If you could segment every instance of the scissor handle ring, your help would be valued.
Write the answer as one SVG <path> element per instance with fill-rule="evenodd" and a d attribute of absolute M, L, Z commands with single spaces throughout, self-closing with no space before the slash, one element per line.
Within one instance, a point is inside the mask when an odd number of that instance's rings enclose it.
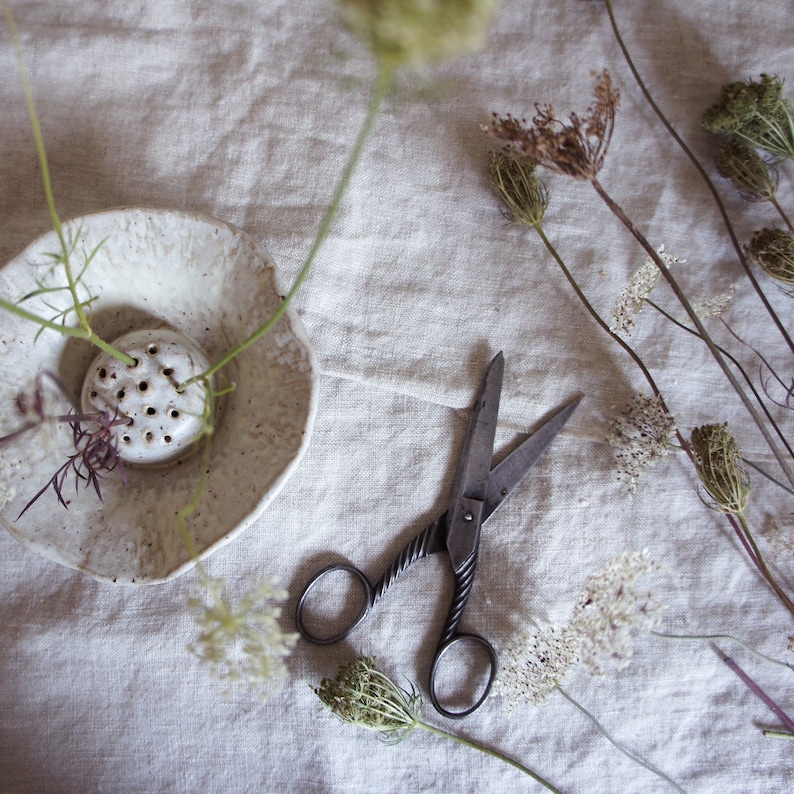
<path fill-rule="evenodd" d="M 455 635 L 438 649 L 432 664 L 429 683 L 429 691 L 432 704 L 439 713 L 448 718 L 459 719 L 472 713 L 480 707 L 489 694 L 497 672 L 497 657 L 493 646 L 484 638 L 478 635 L 464 633 Z M 440 704 L 436 692 L 436 678 L 441 660 L 453 645 L 463 641 L 478 644 L 486 650 L 490 662 L 489 678 L 481 695 L 475 703 L 463 711 L 451 711 Z"/>
<path fill-rule="evenodd" d="M 317 573 L 309 582 L 303 592 L 297 605 L 295 618 L 298 630 L 303 638 L 317 645 L 331 645 L 347 637 L 366 615 L 372 605 L 374 596 L 374 588 L 362 571 L 352 565 L 344 563 L 337 563 L 328 566 Z M 304 611 L 309 594 L 322 578 L 337 571 L 343 571 L 356 577 L 363 584 L 366 599 L 352 623 L 340 632 L 332 636 L 323 637 L 314 634 L 306 627 L 303 616 Z"/>

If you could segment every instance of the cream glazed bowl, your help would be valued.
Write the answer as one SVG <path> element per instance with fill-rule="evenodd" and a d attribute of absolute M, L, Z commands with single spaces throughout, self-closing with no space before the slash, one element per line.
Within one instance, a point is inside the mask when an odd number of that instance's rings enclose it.
<path fill-rule="evenodd" d="M 0 437 L 15 431 L 25 420 L 15 410 L 15 396 L 29 390 L 38 372 L 56 375 L 75 411 L 101 410 L 116 394 L 120 416 L 134 418 L 133 423 L 115 428 L 125 477 L 115 470 L 101 478 L 101 502 L 91 487 L 67 481 L 61 490 L 68 507 L 62 507 L 54 490 L 48 489 L 22 514 L 24 507 L 74 452 L 71 427 L 65 422 L 43 424 L 0 445 L 0 522 L 22 544 L 45 557 L 108 582 L 141 584 L 168 581 L 196 564 L 178 530 L 176 515 L 195 498 L 204 455 L 193 453 L 191 422 L 197 419 L 202 404 L 177 395 L 174 386 L 249 337 L 279 306 L 283 294 L 270 258 L 255 240 L 228 224 L 200 214 L 157 209 L 129 208 L 98 213 L 64 224 L 66 239 L 74 243 L 73 267 L 77 269 L 87 253 L 100 246 L 81 279 L 83 293 L 94 297 L 92 327 L 104 340 L 128 345 L 138 368 L 121 387 L 115 379 L 124 375 L 101 358 L 90 343 L 63 335 L 6 312 L 0 337 Z M 308 444 L 317 405 L 317 374 L 313 351 L 298 316 L 289 308 L 275 328 L 242 353 L 215 378 L 216 391 L 235 386 L 216 401 L 207 477 L 199 508 L 187 520 L 187 531 L 201 559 L 240 533 L 258 517 L 294 471 Z M 53 269 L 50 253 L 61 249 L 54 231 L 41 237 L 0 270 L 0 294 L 9 301 L 64 282 L 61 268 Z M 69 305 L 68 294 L 56 292 L 33 297 L 22 304 L 44 318 Z"/>

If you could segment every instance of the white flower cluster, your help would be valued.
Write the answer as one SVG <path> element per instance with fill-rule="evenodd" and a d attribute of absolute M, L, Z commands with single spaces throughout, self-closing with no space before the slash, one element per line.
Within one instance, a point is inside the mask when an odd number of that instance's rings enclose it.
<path fill-rule="evenodd" d="M 638 394 L 630 401 L 624 414 L 610 423 L 610 431 L 606 439 L 612 449 L 618 472 L 618 478 L 626 482 L 630 492 L 635 493 L 640 478 L 646 469 L 667 456 L 676 427 L 674 418 L 665 408 L 662 398 L 658 395 L 651 397 Z"/>
<path fill-rule="evenodd" d="M 653 591 L 636 589 L 635 584 L 640 575 L 659 569 L 646 549 L 641 552 L 626 552 L 610 561 L 607 565 L 589 579 L 576 604 L 570 629 L 578 639 L 581 660 L 591 675 L 602 676 L 611 668 L 621 670 L 629 664 L 633 651 L 630 638 L 637 633 L 649 633 L 657 624 L 664 605 L 654 602 Z"/>
<path fill-rule="evenodd" d="M 266 697 L 270 689 L 279 689 L 282 680 L 287 677 L 285 661 L 297 641 L 297 634 L 284 634 L 278 624 L 282 609 L 278 606 L 288 595 L 271 580 L 260 582 L 241 597 L 235 607 L 224 598 L 224 580 L 205 577 L 206 597 L 193 599 L 188 603 L 201 630 L 196 646 L 188 648 L 203 662 L 208 664 L 213 674 L 228 684 L 240 684 L 250 687 L 263 687 L 261 696 Z"/>
<path fill-rule="evenodd" d="M 577 662 L 581 662 L 592 676 L 602 676 L 611 669 L 620 670 L 629 664 L 633 653 L 631 639 L 635 634 L 650 632 L 657 624 L 663 605 L 654 601 L 652 590 L 639 590 L 635 585 L 640 575 L 659 569 L 647 550 L 627 552 L 611 560 L 588 580 L 575 605 L 571 621 L 564 627 L 536 627 L 521 636 L 502 653 L 503 660 L 498 683 L 499 690 L 506 698 L 508 712 L 520 703 L 540 704 Z"/>
<path fill-rule="evenodd" d="M 521 635 L 503 653 L 498 682 L 498 689 L 507 696 L 507 711 L 511 712 L 518 702 L 525 701 L 535 704 L 541 704 L 578 659 L 578 646 L 575 637 L 569 628 L 549 626 L 543 628 L 533 627 L 531 631 Z"/>
<path fill-rule="evenodd" d="M 733 283 L 728 290 L 713 297 L 693 304 L 693 309 L 700 320 L 710 319 L 720 319 L 729 306 L 733 299 L 737 288 L 737 284 Z"/>
<path fill-rule="evenodd" d="M 634 319 L 641 309 L 643 304 L 657 284 L 661 274 L 658 267 L 652 258 L 648 257 L 640 269 L 636 271 L 626 286 L 620 293 L 612 310 L 612 323 L 609 329 L 614 333 L 630 336 L 635 327 Z M 664 251 L 664 246 L 662 245 L 657 250 L 657 254 L 668 269 L 672 264 L 686 261 Z"/>

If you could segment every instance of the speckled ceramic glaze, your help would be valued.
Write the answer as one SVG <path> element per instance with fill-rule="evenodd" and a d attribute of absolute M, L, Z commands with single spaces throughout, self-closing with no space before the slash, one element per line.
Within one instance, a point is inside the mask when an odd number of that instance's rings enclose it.
<path fill-rule="evenodd" d="M 111 342 L 113 347 L 134 359 L 135 365 L 129 365 L 103 350 L 88 367 L 81 394 L 82 411 L 87 414 L 102 413 L 128 421 L 116 434 L 116 448 L 123 463 L 136 463 L 142 465 L 157 465 L 170 462 L 194 451 L 199 445 L 195 443 L 202 433 L 205 413 L 209 413 L 212 403 L 202 383 L 197 381 L 183 388 L 185 383 L 209 370 L 211 363 L 197 345 L 184 335 L 167 328 L 134 330 Z"/>
<path fill-rule="evenodd" d="M 152 347 L 186 336 L 211 362 L 252 333 L 277 308 L 282 293 L 268 256 L 253 239 L 231 226 L 205 216 L 164 210 L 124 209 L 91 215 L 66 225 L 66 234 L 78 237 L 76 260 L 105 240 L 83 277 L 85 289 L 95 297 L 93 327 L 105 340 L 115 340 L 132 331 L 161 332 L 160 342 L 149 340 Z M 175 514 L 194 497 L 202 455 L 193 455 L 156 466 L 125 463 L 128 485 L 111 473 L 102 483 L 102 502 L 89 490 L 76 495 L 71 481 L 64 489 L 68 510 L 58 504 L 54 492 L 48 491 L 20 518 L 19 512 L 72 452 L 69 426 L 63 424 L 26 433 L 0 448 L 0 521 L 20 542 L 41 555 L 106 581 L 139 584 L 165 581 L 189 569 L 193 563 L 176 528 Z M 217 402 L 208 479 L 200 508 L 187 523 L 192 538 L 202 558 L 235 536 L 259 515 L 293 471 L 307 445 L 316 407 L 316 372 L 313 354 L 302 325 L 290 310 L 275 328 L 222 371 L 220 386 L 233 381 L 236 387 Z M 0 411 L 0 436 L 20 425 L 10 398 L 29 385 L 36 373 L 46 369 L 61 378 L 74 405 L 80 406 L 80 393 L 98 350 L 84 342 L 45 330 L 36 341 L 37 326 L 5 313 L 0 338 L 0 387 L 6 408 Z M 0 295 L 14 300 L 36 289 L 37 282 L 62 283 L 46 253 L 59 250 L 55 234 L 47 234 L 0 270 Z M 35 299 L 25 305 L 48 317 L 52 311 Z M 148 361 L 154 374 L 160 363 Z"/>

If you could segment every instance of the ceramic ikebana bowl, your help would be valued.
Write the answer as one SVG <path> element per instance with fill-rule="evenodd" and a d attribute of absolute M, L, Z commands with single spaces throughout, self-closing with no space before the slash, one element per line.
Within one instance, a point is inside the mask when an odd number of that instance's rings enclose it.
<path fill-rule="evenodd" d="M 232 226 L 200 214 L 156 209 L 129 208 L 98 213 L 64 224 L 63 231 L 75 253 L 91 252 L 79 285 L 90 297 L 91 325 L 98 335 L 129 356 L 135 365 L 124 364 L 82 340 L 39 327 L 20 316 L 5 314 L 1 344 L 0 390 L 13 410 L 0 412 L 0 436 L 10 434 L 23 418 L 19 395 L 31 392 L 31 383 L 39 382 L 39 397 L 46 392 L 41 379 L 56 383 L 75 413 L 103 412 L 109 418 L 119 465 L 101 474 L 101 500 L 81 476 L 30 501 L 76 450 L 75 429 L 69 422 L 47 422 L 0 445 L 0 522 L 21 544 L 46 557 L 106 581 L 136 584 L 162 582 L 179 575 L 253 523 L 294 470 L 308 443 L 316 408 L 316 366 L 311 346 L 297 315 L 289 308 L 267 336 L 238 355 L 216 376 L 210 417 L 201 383 L 179 388 L 259 327 L 278 309 L 283 294 L 268 255 L 255 240 Z M 24 304 L 40 315 L 58 316 L 66 299 L 51 255 L 62 243 L 53 231 L 40 238 L 0 270 L 0 296 L 29 296 Z M 200 501 L 187 522 L 188 542 L 177 529 L 177 514 L 196 497 L 196 483 L 202 482 Z M 196 454 L 194 441 L 208 420 L 213 428 L 207 454 Z"/>

